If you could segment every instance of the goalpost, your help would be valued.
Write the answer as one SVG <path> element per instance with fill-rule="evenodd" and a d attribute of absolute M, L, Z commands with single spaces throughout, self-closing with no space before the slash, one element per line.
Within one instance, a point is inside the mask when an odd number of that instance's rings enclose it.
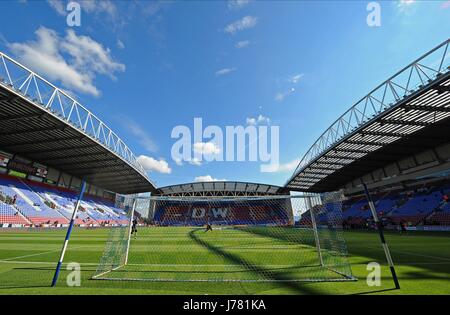
<path fill-rule="evenodd" d="M 92 279 L 124 281 L 222 281 L 261 282 L 284 281 L 351 281 L 356 279 L 352 274 L 342 228 L 342 197 L 340 193 L 331 193 L 322 195 L 231 197 L 152 197 L 135 199 L 130 213 L 129 224 L 119 227 L 112 227 L 101 260 Z M 132 233 L 133 221 L 137 221 L 137 233 Z M 208 224 L 213 230 L 205 229 Z"/>

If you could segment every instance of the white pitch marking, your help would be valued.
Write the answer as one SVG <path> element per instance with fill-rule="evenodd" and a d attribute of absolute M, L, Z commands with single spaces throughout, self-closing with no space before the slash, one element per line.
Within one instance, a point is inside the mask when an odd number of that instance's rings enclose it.
<path fill-rule="evenodd" d="M 209 264 L 205 265 L 205 264 L 201 265 L 197 264 L 128 264 L 128 266 L 156 266 L 154 267 L 163 266 L 171 267 L 176 266 L 193 267 L 195 266 L 202 267 L 219 266 L 217 267 L 238 266 L 243 266 L 241 265 L 229 265 Z M 20 261 L 0 260 L 0 263 L 28 264 L 38 264 L 55 265 L 57 262 L 50 262 L 28 261 Z M 408 261 L 407 265 L 445 265 L 450 264 L 449 262 L 409 262 Z M 294 265 L 264 265 L 271 267 L 297 267 Z M 84 263 L 82 262 L 79 264 L 83 265 L 94 266 L 99 264 L 97 263 Z M 357 263 L 354 265 L 367 265 L 363 264 Z"/>
<path fill-rule="evenodd" d="M 32 254 L 20 256 L 5 259 L 2 261 L 9 261 L 11 260 L 24 258 L 36 256 L 42 255 L 54 252 L 57 252 L 61 250 L 59 249 L 55 250 L 54 250 L 38 253 Z M 80 246 L 76 247 L 71 247 L 71 249 L 73 249 L 82 247 L 84 246 Z"/>
<path fill-rule="evenodd" d="M 422 254 L 418 254 L 413 252 L 398 250 L 390 248 L 391 253 L 392 252 L 396 252 L 402 254 L 413 255 L 421 257 L 429 258 L 433 259 L 437 259 L 445 261 L 449 261 L 450 263 L 450 259 L 448 258 L 438 256 L 426 255 Z M 367 247 L 375 249 L 377 247 L 371 246 L 367 246 Z"/>
<path fill-rule="evenodd" d="M 58 263 L 56 262 L 47 262 L 29 261 L 13 261 L 7 260 L 9 261 L 4 260 L 0 260 L 0 263 L 20 264 L 30 264 L 49 265 L 55 265 Z M 98 263 L 79 263 L 82 265 L 90 265 L 95 266 L 93 265 L 98 265 Z M 67 264 L 69 263 L 63 263 L 63 265 Z"/>

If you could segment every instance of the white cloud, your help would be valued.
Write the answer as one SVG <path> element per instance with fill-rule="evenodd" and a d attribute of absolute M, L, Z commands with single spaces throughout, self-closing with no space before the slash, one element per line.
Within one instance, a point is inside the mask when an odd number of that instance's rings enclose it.
<path fill-rule="evenodd" d="M 131 133 L 135 136 L 142 147 L 149 152 L 156 152 L 158 149 L 158 147 L 153 140 L 147 133 L 143 128 L 134 121 L 128 118 L 122 117 L 121 118 L 121 122 L 124 127 L 129 129 Z"/>
<path fill-rule="evenodd" d="M 285 89 L 285 91 L 276 93 L 275 97 L 274 98 L 275 101 L 280 102 L 284 101 L 286 97 L 295 92 L 296 90 L 293 86 L 299 83 L 302 78 L 303 78 L 304 74 L 300 73 L 298 73 L 290 76 L 286 78 L 281 80 L 277 78 L 277 83 L 283 82 L 282 86 L 278 88 Z M 288 86 L 292 86 L 289 89 Z"/>
<path fill-rule="evenodd" d="M 397 6 L 400 12 L 402 13 L 406 12 L 411 5 L 415 3 L 415 0 L 399 0 L 397 4 Z"/>
<path fill-rule="evenodd" d="M 225 68 L 221 69 L 215 72 L 215 75 L 218 76 L 226 75 L 231 73 L 232 72 L 236 71 L 236 68 Z"/>
<path fill-rule="evenodd" d="M 297 84 L 303 76 L 303 74 L 295 74 L 293 75 L 288 78 L 288 82 L 293 84 Z"/>
<path fill-rule="evenodd" d="M 295 88 L 291 88 L 285 92 L 280 92 L 276 94 L 274 100 L 278 102 L 282 102 L 286 97 L 295 92 Z"/>
<path fill-rule="evenodd" d="M 161 13 L 161 11 L 168 7 L 172 4 L 170 1 L 164 0 L 159 0 L 155 1 L 142 1 L 138 2 L 139 6 L 139 8 L 145 16 L 150 17 L 155 16 Z"/>
<path fill-rule="evenodd" d="M 249 46 L 250 45 L 250 41 L 248 40 L 242 40 L 244 41 L 240 41 L 235 44 L 235 47 L 239 49 L 241 49 Z"/>
<path fill-rule="evenodd" d="M 270 122 L 270 118 L 266 117 L 262 115 L 259 115 L 257 121 L 259 124 L 264 123 L 265 123 L 269 124 Z"/>
<path fill-rule="evenodd" d="M 176 165 L 181 166 L 183 166 L 183 163 L 181 159 L 173 159 L 176 164 Z"/>
<path fill-rule="evenodd" d="M 228 8 L 233 10 L 234 9 L 239 9 L 249 4 L 250 1 L 248 0 L 228 0 Z"/>
<path fill-rule="evenodd" d="M 17 57 L 21 61 L 35 71 L 51 80 L 59 80 L 64 87 L 69 89 L 88 94 L 99 96 L 100 92 L 95 86 L 93 82 L 97 74 L 106 75 L 115 80 L 114 72 L 124 72 L 126 66 L 113 60 L 109 48 L 105 48 L 99 43 L 87 36 L 77 35 L 73 29 L 67 30 L 65 37 L 61 37 L 53 30 L 41 26 L 35 33 L 37 37 L 36 41 L 30 41 L 22 43 L 8 43 L 8 47 Z"/>
<path fill-rule="evenodd" d="M 77 36 L 73 30 L 69 29 L 64 40 L 61 44 L 63 50 L 70 54 L 74 59 L 75 67 L 82 69 L 86 71 L 89 70 L 101 74 L 107 75 L 114 79 L 115 79 L 114 73 L 118 71 L 122 72 L 125 71 L 125 65 L 115 62 L 111 57 L 109 48 L 105 48 L 99 43 L 87 36 Z"/>
<path fill-rule="evenodd" d="M 215 144 L 211 142 L 196 142 L 198 143 L 194 143 L 193 150 L 194 148 L 194 152 L 203 154 L 204 155 L 217 154 L 221 152 L 221 149 Z"/>
<path fill-rule="evenodd" d="M 234 34 L 237 32 L 241 31 L 255 27 L 258 21 L 258 18 L 251 16 L 246 16 L 241 19 L 234 22 L 226 26 L 224 30 L 227 33 Z"/>
<path fill-rule="evenodd" d="M 118 11 L 117 7 L 113 1 L 109 0 L 78 0 L 82 9 L 86 12 L 89 13 L 104 13 L 108 15 L 113 18 L 117 16 L 118 12 Z"/>
<path fill-rule="evenodd" d="M 214 178 L 210 175 L 205 175 L 203 176 L 199 176 L 195 177 L 194 181 L 197 182 L 209 182 L 222 181 L 226 181 L 226 179 L 220 179 Z"/>
<path fill-rule="evenodd" d="M 155 171 L 156 172 L 166 174 L 170 174 L 172 170 L 171 169 L 167 162 L 163 159 L 157 160 L 151 157 L 144 155 L 140 155 L 137 159 L 138 161 L 143 167 L 147 172 Z"/>
<path fill-rule="evenodd" d="M 64 4 L 62 0 L 47 0 L 47 1 L 51 8 L 53 8 L 59 15 L 64 16 L 67 14 Z"/>
<path fill-rule="evenodd" d="M 77 0 L 77 4 L 78 2 L 83 11 L 89 14 L 105 14 L 109 17 L 113 19 L 118 18 L 118 9 L 116 5 L 113 1 L 109 0 Z M 64 16 L 68 13 L 65 9 L 65 4 L 70 1 L 56 0 L 47 0 L 48 4 L 60 15 Z"/>
<path fill-rule="evenodd" d="M 260 114 L 258 117 L 254 118 L 248 118 L 246 119 L 246 123 L 249 125 L 268 124 L 270 124 L 271 119 Z"/>
<path fill-rule="evenodd" d="M 280 102 L 284 100 L 285 96 L 285 94 L 280 92 L 278 92 L 275 97 L 274 100 Z"/>
<path fill-rule="evenodd" d="M 300 162 L 300 159 L 296 159 L 292 161 L 284 164 L 277 164 L 269 165 L 265 165 L 264 172 L 268 172 L 272 173 L 279 172 L 293 172 Z"/>
<path fill-rule="evenodd" d="M 201 160 L 195 157 L 187 162 L 189 162 L 189 164 L 197 166 L 201 166 L 202 164 Z"/>
<path fill-rule="evenodd" d="M 246 121 L 247 125 L 256 125 L 256 119 L 254 118 L 247 118 Z"/>
<path fill-rule="evenodd" d="M 195 157 L 191 159 L 186 161 L 187 162 L 191 165 L 200 166 L 202 165 L 202 161 L 199 159 Z M 182 160 L 180 159 L 174 159 L 174 161 L 178 166 L 182 166 L 184 165 Z"/>

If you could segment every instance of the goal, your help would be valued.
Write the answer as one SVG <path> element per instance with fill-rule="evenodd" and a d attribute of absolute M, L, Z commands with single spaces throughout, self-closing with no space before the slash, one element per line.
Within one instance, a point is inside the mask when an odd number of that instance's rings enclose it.
<path fill-rule="evenodd" d="M 100 263 L 92 278 L 100 280 L 135 281 L 231 281 L 254 282 L 289 281 L 348 281 L 354 280 L 348 258 L 341 222 L 342 199 L 340 194 L 328 194 L 320 196 L 291 196 L 225 197 L 159 197 L 139 198 L 134 201 L 128 225 L 111 228 Z"/>

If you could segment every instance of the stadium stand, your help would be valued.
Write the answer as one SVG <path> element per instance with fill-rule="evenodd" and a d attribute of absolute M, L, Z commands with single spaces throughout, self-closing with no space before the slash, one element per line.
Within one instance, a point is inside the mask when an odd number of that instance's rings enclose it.
<path fill-rule="evenodd" d="M 191 207 L 183 205 L 158 205 L 155 214 L 154 219 L 156 224 L 165 226 L 170 225 L 195 225 L 199 226 L 203 225 L 208 221 L 215 224 L 220 224 L 223 218 L 222 217 L 216 218 L 208 218 L 207 209 L 202 208 L 200 204 L 198 207 Z M 252 220 L 248 211 L 240 211 L 240 208 L 231 208 L 226 210 L 226 215 L 229 219 L 230 222 L 234 222 L 234 224 L 243 224 Z"/>
<path fill-rule="evenodd" d="M 77 195 L 76 191 L 34 182 L 27 180 L 4 175 L 0 175 L 0 224 L 3 226 L 40 226 L 44 225 L 61 226 L 68 224 L 73 211 Z M 114 201 L 87 195 L 81 205 L 75 222 L 77 225 L 94 226 L 108 225 L 127 224 L 126 212 L 114 206 Z"/>
<path fill-rule="evenodd" d="M 265 225 L 277 223 L 281 225 L 285 225 L 289 223 L 288 215 L 279 211 L 274 211 L 270 209 L 262 209 L 262 207 L 240 206 L 233 206 L 224 204 L 222 209 L 216 209 L 221 214 L 214 213 L 215 209 L 208 211 L 202 208 L 192 208 L 185 206 L 166 205 L 158 206 L 154 218 L 154 223 L 163 226 L 174 226 L 178 225 L 195 226 L 200 226 L 204 225 L 208 222 L 212 224 L 219 225 L 223 224 L 226 225 Z"/>
<path fill-rule="evenodd" d="M 384 221 L 385 225 L 394 227 L 400 224 L 405 224 L 409 226 L 429 225 L 434 226 L 450 226 L 450 186 L 446 182 L 429 185 L 417 185 L 416 187 L 405 190 L 395 190 L 374 194 L 373 198 L 379 217 Z M 362 195 L 358 195 L 349 198 L 343 202 L 343 223 L 344 227 L 360 228 L 368 226 L 372 220 L 371 213 L 366 198 Z M 309 221 L 309 211 L 303 214 L 299 221 L 299 225 L 307 225 Z M 330 204 L 326 208 L 332 208 Z"/>
<path fill-rule="evenodd" d="M 166 203 L 163 198 L 161 201 L 155 201 L 153 220 L 155 224 L 164 226 L 171 225 L 193 225 L 200 226 L 209 223 L 217 225 L 225 224 L 240 225 L 266 225 L 271 224 L 286 225 L 293 221 L 286 205 L 282 199 L 273 199 L 269 206 L 263 202 L 256 201 L 251 204 L 226 201 L 226 198 L 240 196 L 268 196 L 287 195 L 286 191 L 281 187 L 262 184 L 241 182 L 224 181 L 218 182 L 191 183 L 158 188 L 154 195 L 157 197 L 173 197 L 180 198 L 178 202 L 171 201 Z M 193 197 L 204 198 L 209 197 L 222 198 L 214 204 L 214 208 L 210 208 L 205 202 L 190 203 L 186 201 Z"/>

